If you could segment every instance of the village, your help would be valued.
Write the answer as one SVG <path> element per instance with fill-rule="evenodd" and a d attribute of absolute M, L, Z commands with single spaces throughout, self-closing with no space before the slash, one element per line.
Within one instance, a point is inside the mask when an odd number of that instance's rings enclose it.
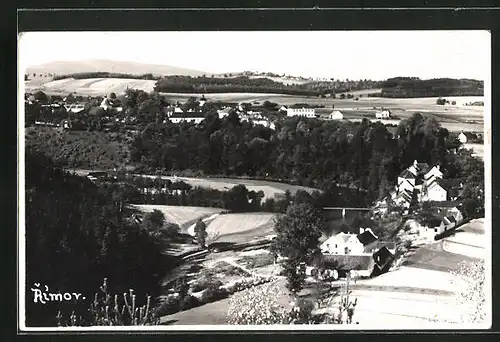
<path fill-rule="evenodd" d="M 20 262 L 27 267 L 19 282 L 26 285 L 23 301 L 26 327 L 58 327 L 82 329 L 97 326 L 154 326 L 166 330 L 230 327 L 235 325 L 288 327 L 313 324 L 324 329 L 433 329 L 443 324 L 487 323 L 485 292 L 491 193 L 487 190 L 490 166 L 488 82 L 476 63 L 467 68 L 450 67 L 449 59 L 460 60 L 469 46 L 480 40 L 458 35 L 456 40 L 434 33 L 420 40 L 397 38 L 401 46 L 417 47 L 412 64 L 397 50 L 371 56 L 372 67 L 357 60 L 367 49 L 351 43 L 353 51 L 332 58 L 344 32 L 324 35 L 334 43 L 308 63 L 309 54 L 296 52 L 285 59 L 253 55 L 248 62 L 225 53 L 209 61 L 181 48 L 175 53 L 158 53 L 165 44 L 149 44 L 151 33 L 104 34 L 87 32 L 92 48 L 81 50 L 81 60 L 72 60 L 61 54 L 38 58 L 36 46 L 60 39 L 30 33 L 22 37 L 26 59 L 18 75 L 25 80 L 19 94 L 19 141 L 25 182 L 20 181 L 22 225 L 18 236 L 26 241 Z M 195 32 L 189 38 L 173 32 L 157 34 L 170 47 L 196 42 L 202 51 L 211 52 L 214 39 Z M 52 295 L 78 293 L 80 298 L 41 306 L 38 294 L 45 285 Z M 253 31 L 244 42 L 276 47 L 285 42 L 270 31 L 257 37 Z M 378 50 L 392 47 L 396 38 L 387 32 L 366 33 Z M 307 44 L 311 39 L 294 32 L 289 42 Z M 435 50 L 445 44 L 447 57 L 439 62 Z M 110 55 L 113 51 L 133 55 L 129 61 Z M 230 39 L 219 31 L 220 43 L 230 46 Z M 83 39 L 64 38 L 68 45 Z"/>

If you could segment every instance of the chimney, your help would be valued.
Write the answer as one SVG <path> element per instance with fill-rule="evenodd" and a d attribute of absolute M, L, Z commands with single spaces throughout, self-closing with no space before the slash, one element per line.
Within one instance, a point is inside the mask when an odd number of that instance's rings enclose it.
<path fill-rule="evenodd" d="M 439 172 L 440 170 L 440 165 L 438 164 L 437 163 L 436 167 Z"/>
<path fill-rule="evenodd" d="M 359 228 L 359 234 L 363 234 L 364 232 L 364 228 Z"/>
<path fill-rule="evenodd" d="M 414 160 L 413 166 L 415 166 L 416 168 L 417 164 L 417 160 Z"/>

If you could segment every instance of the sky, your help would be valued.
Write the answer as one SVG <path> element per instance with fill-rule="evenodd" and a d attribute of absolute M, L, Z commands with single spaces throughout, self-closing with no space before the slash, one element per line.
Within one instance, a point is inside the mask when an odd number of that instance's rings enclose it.
<path fill-rule="evenodd" d="M 343 79 L 366 79 L 381 80 L 398 76 L 412 76 L 424 79 L 441 77 L 485 79 L 490 73 L 490 35 L 488 31 L 214 31 L 210 32 L 188 31 L 170 31 L 166 32 L 33 32 L 20 34 L 19 53 L 21 67 L 32 66 L 55 61 L 70 61 L 90 59 L 104 59 L 168 65 L 199 70 L 208 73 L 218 73 L 247 71 L 270 72 L 298 76 Z"/>

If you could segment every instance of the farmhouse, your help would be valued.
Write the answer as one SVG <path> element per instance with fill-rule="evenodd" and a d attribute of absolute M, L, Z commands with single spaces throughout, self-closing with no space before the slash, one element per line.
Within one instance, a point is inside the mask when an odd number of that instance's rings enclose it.
<path fill-rule="evenodd" d="M 321 244 L 321 249 L 324 254 L 339 255 L 360 255 L 368 253 L 372 250 L 378 239 L 378 237 L 372 232 L 370 228 L 365 228 L 367 229 L 360 228 L 360 234 L 347 234 L 342 232 L 329 238 Z"/>
<path fill-rule="evenodd" d="M 391 113 L 390 111 L 386 109 L 381 109 L 383 110 L 378 111 L 375 113 L 375 117 L 378 119 L 389 119 L 391 115 Z"/>
<path fill-rule="evenodd" d="M 315 108 L 312 108 L 306 105 L 291 105 L 287 110 L 287 115 L 288 117 L 299 116 L 310 118 L 314 118 L 315 116 Z"/>
<path fill-rule="evenodd" d="M 324 255 L 324 264 L 325 268 L 330 269 L 338 270 L 339 275 L 345 276 L 349 274 L 354 277 L 369 277 L 372 273 L 374 269 L 375 263 L 373 256 L 368 254 L 363 255 Z"/>
<path fill-rule="evenodd" d="M 343 114 L 342 112 L 338 110 L 335 110 L 330 113 L 329 118 L 331 120 L 343 120 L 344 115 Z"/>

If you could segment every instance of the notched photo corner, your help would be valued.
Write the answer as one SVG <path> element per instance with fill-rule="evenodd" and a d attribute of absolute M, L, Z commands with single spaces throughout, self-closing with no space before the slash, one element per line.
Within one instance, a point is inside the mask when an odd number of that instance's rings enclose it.
<path fill-rule="evenodd" d="M 290 330 L 362 330 L 488 329 L 491 324 L 491 139 L 484 134 L 491 131 L 490 35 L 483 31 L 390 31 L 34 32 L 19 34 L 19 281 L 19 330 L 25 332 L 49 331 Z M 238 45 L 239 55 L 217 47 Z"/>

